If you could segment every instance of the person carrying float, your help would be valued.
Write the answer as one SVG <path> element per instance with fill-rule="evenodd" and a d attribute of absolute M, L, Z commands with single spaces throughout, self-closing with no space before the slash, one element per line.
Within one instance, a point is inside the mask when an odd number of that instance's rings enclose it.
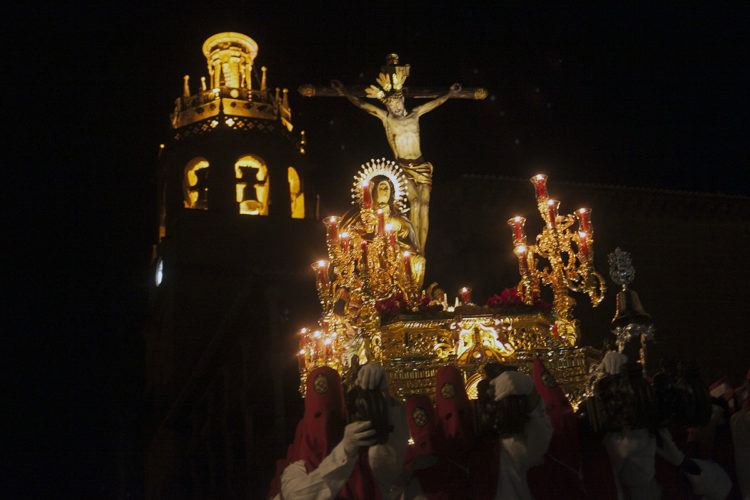
<path fill-rule="evenodd" d="M 377 445 L 376 432 L 372 421 L 353 421 L 347 424 L 347 414 L 341 380 L 337 371 L 324 365 L 309 372 L 307 379 L 304 415 L 297 427 L 294 442 L 289 446 L 286 459 L 277 460 L 277 472 L 271 484 L 269 498 L 281 500 L 313 499 L 318 500 L 338 498 L 345 499 L 377 499 L 389 497 L 391 485 L 400 473 L 406 446 L 406 426 L 402 405 L 398 405 L 389 399 L 389 418 L 392 428 L 385 443 Z M 362 366 L 357 376 L 356 385 L 365 390 L 377 390 L 387 395 L 387 385 L 383 368 L 375 363 Z"/>

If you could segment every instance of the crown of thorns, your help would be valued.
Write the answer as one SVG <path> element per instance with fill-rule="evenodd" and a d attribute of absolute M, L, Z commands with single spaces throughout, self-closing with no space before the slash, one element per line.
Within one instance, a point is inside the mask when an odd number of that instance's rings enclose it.
<path fill-rule="evenodd" d="M 386 57 L 387 62 L 381 69 L 381 71 L 376 79 L 376 85 L 370 85 L 366 90 L 367 97 L 371 98 L 375 98 L 383 102 L 392 97 L 403 95 L 402 89 L 405 82 L 409 75 L 410 65 L 398 65 L 398 55 L 391 54 Z"/>

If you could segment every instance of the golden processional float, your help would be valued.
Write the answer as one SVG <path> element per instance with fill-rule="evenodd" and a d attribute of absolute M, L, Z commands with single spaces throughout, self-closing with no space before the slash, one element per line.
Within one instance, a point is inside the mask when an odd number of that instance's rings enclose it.
<path fill-rule="evenodd" d="M 345 214 L 324 219 L 328 257 L 313 263 L 322 314 L 316 326 L 300 330 L 298 358 L 301 381 L 300 390 L 304 392 L 307 372 L 324 364 L 338 370 L 346 380 L 354 366 L 371 361 L 384 365 L 392 395 L 404 401 L 412 395 L 425 394 L 434 397 L 435 377 L 439 367 L 450 363 L 463 372 L 468 396 L 476 399 L 476 385 L 484 376 L 483 367 L 490 362 L 507 363 L 529 373 L 535 357 L 540 357 L 575 406 L 582 400 L 590 366 L 601 356 L 595 349 L 579 346 L 579 326 L 573 315 L 575 301 L 569 293 L 586 293 L 595 307 L 604 299 L 605 279 L 594 269 L 594 233 L 590 209 L 580 208 L 573 214 L 561 214 L 559 201 L 549 197 L 546 175 L 540 174 L 531 177 L 538 211 L 544 223 L 541 233 L 527 242 L 524 217 L 516 216 L 508 220 L 520 277 L 518 284 L 490 298 L 485 306 L 473 304 L 469 287 L 461 289 L 453 305 L 449 305 L 444 291 L 434 284 L 424 288 L 425 261 L 408 215 L 408 176 L 398 164 L 385 158 L 364 163 L 355 177 L 352 192 L 352 206 Z M 549 287 L 554 297 L 551 305 L 541 299 L 542 287 Z"/>

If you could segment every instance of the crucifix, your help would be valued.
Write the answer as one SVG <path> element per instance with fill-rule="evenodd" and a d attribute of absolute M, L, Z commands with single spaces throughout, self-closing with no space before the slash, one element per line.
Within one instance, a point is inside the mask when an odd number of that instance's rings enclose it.
<path fill-rule="evenodd" d="M 408 185 L 407 196 L 410 208 L 410 221 L 416 233 L 419 252 L 424 253 L 429 223 L 429 205 L 433 168 L 432 164 L 424 159 L 421 152 L 419 130 L 419 117 L 453 98 L 484 99 L 488 92 L 483 88 L 463 89 L 457 82 L 451 86 L 447 93 L 431 89 L 409 89 L 403 86 L 409 75 L 410 65 L 398 65 L 398 55 L 389 53 L 374 86 L 347 89 L 337 80 L 332 81 L 330 88 L 304 85 L 297 90 L 304 96 L 342 96 L 361 109 L 381 120 L 396 162 L 407 175 Z M 404 97 L 421 98 L 431 98 L 431 100 L 408 111 L 404 105 Z M 376 99 L 383 103 L 385 108 L 379 107 L 364 101 L 360 97 Z"/>

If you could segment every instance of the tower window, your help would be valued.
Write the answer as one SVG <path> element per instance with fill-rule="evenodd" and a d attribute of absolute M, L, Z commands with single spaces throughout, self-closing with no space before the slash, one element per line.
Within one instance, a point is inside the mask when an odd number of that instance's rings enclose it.
<path fill-rule="evenodd" d="M 269 182 L 268 169 L 265 162 L 259 157 L 252 155 L 247 155 L 239 159 L 235 164 L 236 186 L 236 200 L 238 204 L 240 214 L 255 215 L 268 215 Z"/>
<path fill-rule="evenodd" d="M 294 218 L 301 219 L 305 218 L 304 196 L 299 175 L 294 167 L 288 167 L 288 180 L 290 192 L 291 210 L 291 217 Z"/>
<path fill-rule="evenodd" d="M 209 163 L 205 158 L 199 157 L 190 161 L 186 166 L 184 170 L 183 183 L 183 199 L 185 208 L 207 210 L 208 208 L 208 192 Z"/>

